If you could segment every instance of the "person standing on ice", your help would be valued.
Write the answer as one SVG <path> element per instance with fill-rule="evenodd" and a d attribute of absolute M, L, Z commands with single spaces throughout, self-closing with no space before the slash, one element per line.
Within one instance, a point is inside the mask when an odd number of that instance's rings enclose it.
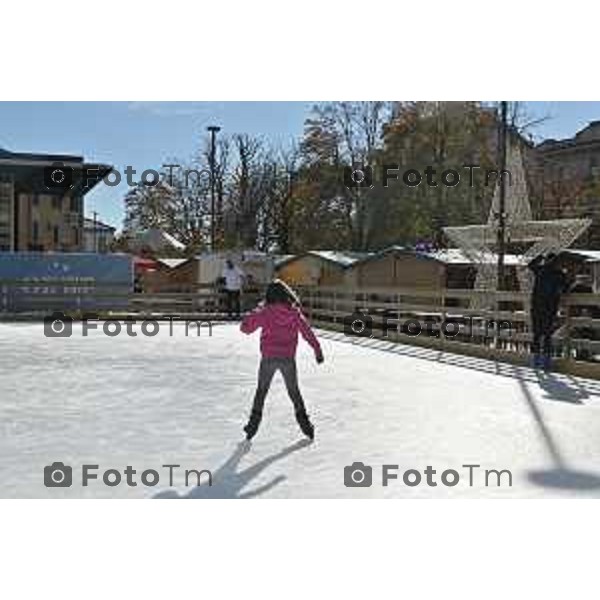
<path fill-rule="evenodd" d="M 261 328 L 260 346 L 262 357 L 259 369 L 257 387 L 249 420 L 244 429 L 248 441 L 254 437 L 260 425 L 265 399 L 275 372 L 280 371 L 284 379 L 287 391 L 294 406 L 296 418 L 301 430 L 310 440 L 314 439 L 314 427 L 310 420 L 298 385 L 297 370 L 295 357 L 299 332 L 314 350 L 317 363 L 321 364 L 324 360 L 319 342 L 299 307 L 300 303 L 295 293 L 282 280 L 275 280 L 266 287 L 265 302 L 244 317 L 240 328 L 243 333 L 250 334 Z"/>
<path fill-rule="evenodd" d="M 533 367 L 538 368 L 549 369 L 551 365 L 551 357 L 552 347 L 551 338 L 553 334 L 561 295 L 569 288 L 569 280 L 564 271 L 557 266 L 557 256 L 551 253 L 544 257 L 538 257 L 532 261 L 528 265 L 534 276 L 534 283 L 531 298 L 531 320 L 533 336 L 531 350 L 533 354 Z"/>
<path fill-rule="evenodd" d="M 244 279 L 244 273 L 231 259 L 227 259 L 225 266 L 222 272 L 222 278 L 224 282 L 226 297 L 226 302 L 228 317 L 233 319 L 234 313 L 236 318 L 240 318 L 240 298 L 241 290 Z"/>

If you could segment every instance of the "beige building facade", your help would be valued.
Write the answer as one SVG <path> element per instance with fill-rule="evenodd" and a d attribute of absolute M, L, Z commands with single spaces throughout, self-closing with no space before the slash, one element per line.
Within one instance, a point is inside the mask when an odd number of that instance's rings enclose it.
<path fill-rule="evenodd" d="M 0 251 L 74 252 L 83 250 L 84 197 L 111 168 L 104 165 L 85 164 L 82 157 L 58 155 L 15 153 L 0 149 Z"/>

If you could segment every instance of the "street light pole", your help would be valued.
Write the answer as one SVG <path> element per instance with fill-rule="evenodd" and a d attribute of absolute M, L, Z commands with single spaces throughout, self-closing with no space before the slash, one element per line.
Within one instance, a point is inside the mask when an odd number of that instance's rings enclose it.
<path fill-rule="evenodd" d="M 505 180 L 503 175 L 506 169 L 507 149 L 507 101 L 501 101 L 501 116 L 499 128 L 499 149 L 500 167 L 498 219 L 497 238 L 498 253 L 497 274 L 498 289 L 502 290 L 504 286 L 504 270 L 505 248 L 506 243 L 505 236 L 506 231 L 505 212 L 506 186 Z"/>
<path fill-rule="evenodd" d="M 97 212 L 93 210 L 92 214 L 93 218 L 93 252 L 96 253 L 98 252 L 97 233 Z"/>
<path fill-rule="evenodd" d="M 215 169 L 216 147 L 216 134 L 220 131 L 221 127 L 212 125 L 214 126 L 208 126 L 207 129 L 210 133 L 211 137 L 210 162 L 210 176 L 211 198 L 211 231 L 210 240 L 211 252 L 215 252 L 216 240 L 216 226 L 215 203 Z"/>

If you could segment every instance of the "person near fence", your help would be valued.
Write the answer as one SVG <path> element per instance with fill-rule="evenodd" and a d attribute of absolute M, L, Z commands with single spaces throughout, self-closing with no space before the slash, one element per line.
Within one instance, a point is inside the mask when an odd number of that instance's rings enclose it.
<path fill-rule="evenodd" d="M 228 259 L 222 272 L 222 279 L 224 283 L 224 287 L 226 296 L 226 309 L 229 318 L 239 318 L 241 310 L 240 305 L 240 299 L 241 291 L 245 276 L 243 271 L 229 259 Z"/>
<path fill-rule="evenodd" d="M 570 294 L 589 294 L 594 293 L 592 275 L 580 273 L 575 276 L 573 285 L 570 289 Z M 597 341 L 600 337 L 598 329 L 591 325 L 574 326 L 571 330 L 571 338 L 588 341 Z M 600 307 L 592 304 L 585 304 L 583 305 L 576 305 L 571 308 L 571 317 L 582 317 L 592 319 L 600 319 Z M 594 353 L 589 346 L 583 345 L 575 345 L 574 350 L 575 360 L 594 361 Z"/>
<path fill-rule="evenodd" d="M 261 328 L 260 348 L 262 356 L 259 368 L 257 387 L 248 423 L 244 428 L 248 440 L 252 439 L 257 432 L 262 418 L 264 403 L 273 377 L 277 370 L 281 372 L 289 395 L 294 407 L 296 418 L 302 432 L 310 439 L 314 439 L 314 427 L 310 420 L 298 385 L 297 368 L 295 358 L 299 332 L 313 349 L 317 363 L 321 364 L 324 360 L 321 347 L 307 320 L 301 311 L 298 297 L 282 280 L 274 280 L 267 287 L 264 301 L 253 311 L 245 316 L 241 324 L 241 331 L 248 335 Z"/>
<path fill-rule="evenodd" d="M 557 256 L 553 253 L 538 257 L 529 263 L 529 267 L 533 274 L 534 280 L 531 298 L 531 308 L 532 343 L 533 367 L 548 369 L 551 365 L 552 343 L 551 338 L 555 329 L 559 304 L 561 296 L 569 287 L 570 282 L 568 277 L 558 264 Z"/>

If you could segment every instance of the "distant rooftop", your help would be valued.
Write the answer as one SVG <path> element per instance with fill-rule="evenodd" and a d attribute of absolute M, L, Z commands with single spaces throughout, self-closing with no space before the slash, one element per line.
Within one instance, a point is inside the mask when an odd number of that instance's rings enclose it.
<path fill-rule="evenodd" d="M 156 252 L 158 252 L 166 248 L 170 248 L 181 251 L 185 249 L 185 245 L 179 241 L 172 235 L 161 229 L 155 228 L 137 233 L 132 241 L 132 245 L 135 247 L 147 247 Z"/>
<path fill-rule="evenodd" d="M 461 249 L 455 248 L 450 248 L 429 253 L 424 253 L 424 255 L 434 259 L 445 264 L 465 265 L 474 264 L 474 261 L 467 256 Z M 504 263 L 508 266 L 515 266 L 523 264 L 519 256 L 511 254 L 504 254 Z M 495 263 L 497 260 L 497 254 L 489 252 L 489 262 Z"/>
<path fill-rule="evenodd" d="M 572 255 L 577 255 L 582 257 L 588 262 L 600 262 L 600 250 L 573 249 L 569 248 L 562 251 L 564 253 Z"/>
<path fill-rule="evenodd" d="M 307 254 L 319 257 L 344 267 L 349 267 L 362 260 L 372 255 L 374 253 L 368 252 L 337 251 L 325 250 L 320 250 L 316 251 L 309 251 Z"/>
<path fill-rule="evenodd" d="M 393 245 L 384 249 L 377 253 L 364 259 L 366 261 L 382 257 L 392 253 L 402 256 L 420 258 L 424 260 L 433 260 L 444 264 L 463 265 L 470 265 L 475 263 L 459 248 L 451 248 L 432 251 L 419 251 L 396 245 Z M 519 256 L 509 254 L 505 254 L 505 264 L 510 266 L 521 264 Z M 490 262 L 496 262 L 497 256 L 490 252 L 488 258 Z"/>
<path fill-rule="evenodd" d="M 13 152 L 4 148 L 0 148 L 0 164 L 13 163 L 25 163 L 29 162 L 50 164 L 54 162 L 75 163 L 79 166 L 83 163 L 83 157 L 81 156 L 58 154 L 26 153 Z"/>
<path fill-rule="evenodd" d="M 313 250 L 295 255 L 285 255 L 277 257 L 275 263 L 278 268 L 295 260 L 301 259 L 310 256 L 316 257 L 335 264 L 343 268 L 347 268 L 375 254 L 371 252 L 360 252 L 336 250 Z"/>
<path fill-rule="evenodd" d="M 588 123 L 585 127 L 580 130 L 572 137 L 558 140 L 554 139 L 547 139 L 541 142 L 537 147 L 540 151 L 549 151 L 569 149 L 573 147 L 577 147 L 588 144 L 596 143 L 600 143 L 600 120 L 595 120 Z"/>
<path fill-rule="evenodd" d="M 179 266 L 187 262 L 190 259 L 184 258 L 157 258 L 156 261 L 166 266 L 171 269 L 177 268 Z"/>
<path fill-rule="evenodd" d="M 104 223 L 98 220 L 90 219 L 92 218 L 84 217 L 84 229 L 90 230 L 103 231 L 114 231 L 117 229 L 110 225 Z"/>
<path fill-rule="evenodd" d="M 104 176 L 112 170 L 113 166 L 97 163 L 85 163 L 83 156 L 57 154 L 13 152 L 0 147 L 0 165 L 3 175 L 8 174 L 16 179 L 30 183 L 33 188 L 43 190 L 48 188 L 45 181 L 45 168 L 55 166 L 57 162 L 71 169 L 72 177 L 71 187 L 85 194 L 98 184 Z"/>

